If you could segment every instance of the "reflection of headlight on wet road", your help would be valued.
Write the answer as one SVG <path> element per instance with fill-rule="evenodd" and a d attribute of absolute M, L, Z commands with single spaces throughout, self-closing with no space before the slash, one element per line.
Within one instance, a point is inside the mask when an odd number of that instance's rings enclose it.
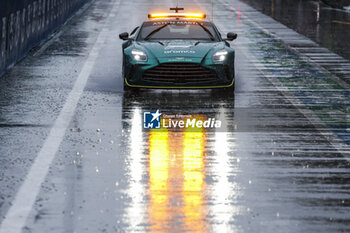
<path fill-rule="evenodd" d="M 134 49 L 131 53 L 132 53 L 133 57 L 136 61 L 146 62 L 148 58 L 147 57 L 146 53 L 142 51 Z"/>

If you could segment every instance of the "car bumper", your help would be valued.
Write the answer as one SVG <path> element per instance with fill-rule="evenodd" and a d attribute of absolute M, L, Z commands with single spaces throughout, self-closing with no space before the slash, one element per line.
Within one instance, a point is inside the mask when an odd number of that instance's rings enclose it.
<path fill-rule="evenodd" d="M 181 63 L 166 63 L 162 64 L 153 65 L 141 64 L 133 64 L 128 67 L 125 77 L 125 84 L 130 87 L 141 88 L 175 89 L 193 89 L 216 88 L 226 88 L 234 85 L 234 67 L 231 67 L 225 64 L 215 64 L 205 65 L 198 63 L 188 63 L 187 65 L 197 66 L 201 70 L 193 71 L 196 75 L 191 75 L 190 71 L 186 73 L 187 66 L 181 69 L 181 65 L 178 70 L 171 70 L 170 79 L 168 73 L 159 73 L 159 69 L 164 69 L 163 64 L 178 66 L 177 65 Z M 202 75 L 207 74 L 206 77 Z M 187 64 L 183 63 L 181 64 L 185 65 Z M 151 76 L 155 74 L 155 77 Z M 164 77 L 161 75 L 164 74 Z"/>

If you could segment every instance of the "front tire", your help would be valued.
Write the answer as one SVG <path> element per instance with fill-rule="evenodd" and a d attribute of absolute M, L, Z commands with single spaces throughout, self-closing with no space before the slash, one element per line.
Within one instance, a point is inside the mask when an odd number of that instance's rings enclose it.
<path fill-rule="evenodd" d="M 222 93 L 226 96 L 234 96 L 235 88 L 235 80 L 232 85 L 228 87 L 226 87 L 222 89 L 221 88 Z"/>
<path fill-rule="evenodd" d="M 214 96 L 221 97 L 232 97 L 234 96 L 235 86 L 233 82 L 233 85 L 232 85 L 228 87 L 221 88 L 217 88 L 213 90 Z"/>
<path fill-rule="evenodd" d="M 224 90 L 225 94 L 234 95 L 235 89 L 235 83 L 234 81 L 233 85 L 232 85 L 229 87 L 224 88 Z"/>
<path fill-rule="evenodd" d="M 123 82 L 123 87 L 124 91 L 130 91 L 131 90 L 131 86 L 130 88 L 126 83 L 125 78 Z"/>
<path fill-rule="evenodd" d="M 137 94 L 139 89 L 137 88 L 128 86 L 125 80 L 124 78 L 124 80 L 123 84 L 124 82 L 123 88 L 124 86 L 124 92 L 125 92 L 133 94 Z"/>

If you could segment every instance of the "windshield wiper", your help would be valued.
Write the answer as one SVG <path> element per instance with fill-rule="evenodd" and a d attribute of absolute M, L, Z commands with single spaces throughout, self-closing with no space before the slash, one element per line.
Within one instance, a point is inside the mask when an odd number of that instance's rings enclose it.
<path fill-rule="evenodd" d="M 153 35 L 167 26 L 171 24 L 170 23 L 166 23 L 168 24 L 165 24 L 149 33 L 144 39 L 145 40 L 149 40 L 151 37 Z"/>
<path fill-rule="evenodd" d="M 203 30 L 207 32 L 209 34 L 210 38 L 211 41 L 215 41 L 215 39 L 213 35 L 209 30 L 210 29 L 208 29 L 204 26 L 198 22 L 196 22 L 199 26 L 203 28 Z"/>

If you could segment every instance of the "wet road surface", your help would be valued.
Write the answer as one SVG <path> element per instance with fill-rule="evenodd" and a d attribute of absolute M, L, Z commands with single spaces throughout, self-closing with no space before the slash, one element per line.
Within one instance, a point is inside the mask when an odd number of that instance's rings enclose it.
<path fill-rule="evenodd" d="M 142 91 L 137 95 L 123 93 L 121 70 L 121 42 L 118 38 L 119 32 L 130 31 L 144 19 L 149 11 L 175 5 L 170 1 L 160 5 L 155 1 L 140 0 L 136 2 L 112 0 L 97 1 L 68 23 L 46 48 L 35 51 L 1 78 L 0 103 L 1 148 L 0 159 L 0 232 L 244 232 L 350 232 L 350 176 L 349 85 L 340 77 L 328 70 L 311 54 L 336 56 L 304 37 L 259 14 L 247 5 L 238 1 L 221 0 L 214 5 L 215 22 L 224 34 L 231 31 L 239 33 L 239 39 L 231 44 L 236 50 L 236 85 L 235 96 L 225 96 L 209 90 L 193 91 L 164 90 Z M 142 129 L 143 111 L 158 110 L 172 114 L 189 114 L 201 119 L 216 118 L 225 122 L 221 130 L 177 130 L 154 131 Z M 184 6 L 193 9 L 199 7 L 208 12 L 212 11 L 210 2 L 195 1 Z M 342 64 L 350 65 L 345 58 Z M 287 39 L 293 37 L 293 44 Z"/>
<path fill-rule="evenodd" d="M 344 57 L 350 60 L 350 43 L 348 38 L 350 38 L 350 11 L 332 8 L 324 4 L 320 1 L 312 0 L 306 0 L 302 1 L 298 0 L 242 0 L 242 2 L 247 3 L 256 9 L 280 22 L 298 32 L 306 36 L 322 46 L 327 48 Z"/>

